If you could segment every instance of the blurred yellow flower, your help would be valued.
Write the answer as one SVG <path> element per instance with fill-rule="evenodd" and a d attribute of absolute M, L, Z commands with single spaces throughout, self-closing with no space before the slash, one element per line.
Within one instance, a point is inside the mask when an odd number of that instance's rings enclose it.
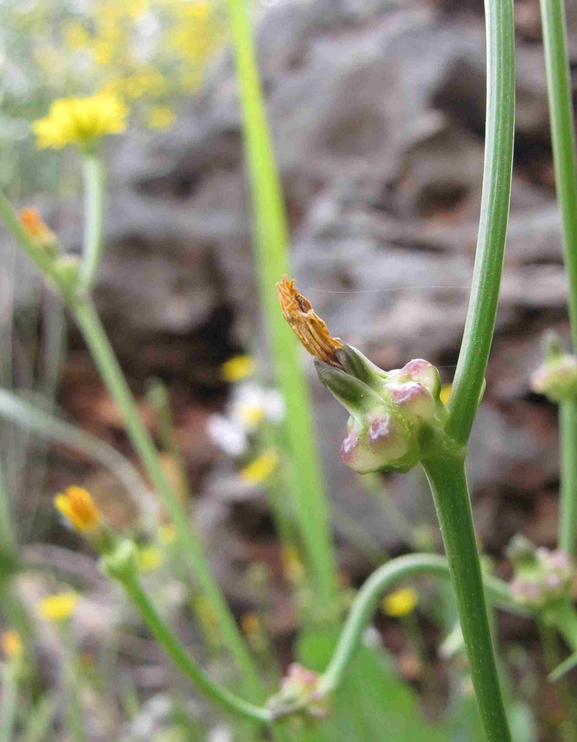
<path fill-rule="evenodd" d="M 277 467 L 279 459 L 278 453 L 273 449 L 268 449 L 262 453 L 250 463 L 240 470 L 239 475 L 246 483 L 257 484 L 267 479 Z"/>
<path fill-rule="evenodd" d="M 13 630 L 9 630 L 4 632 L 0 638 L 0 643 L 5 657 L 9 660 L 14 660 L 20 658 L 23 653 L 23 645 L 19 633 Z"/>
<path fill-rule="evenodd" d="M 241 617 L 241 627 L 244 634 L 248 636 L 256 634 L 262 632 L 262 627 L 260 618 L 257 613 L 251 612 L 246 612 Z"/>
<path fill-rule="evenodd" d="M 168 545 L 172 543 L 176 540 L 177 536 L 177 532 L 175 526 L 170 524 L 160 526 L 158 533 L 158 539 L 160 543 L 164 545 Z"/>
<path fill-rule="evenodd" d="M 71 144 L 87 147 L 105 135 L 122 133 L 127 127 L 128 108 L 114 95 L 101 93 L 90 97 L 82 98 L 64 98 L 53 101 L 48 116 L 35 122 L 32 128 L 37 137 L 37 147 L 42 148 L 60 149 Z"/>
<path fill-rule="evenodd" d="M 251 429 L 255 428 L 263 419 L 265 415 L 265 411 L 263 406 L 259 404 L 244 404 L 239 406 L 238 412 L 238 416 L 245 426 Z"/>
<path fill-rule="evenodd" d="M 139 563 L 140 569 L 144 572 L 150 572 L 159 568 L 163 561 L 163 557 L 162 553 L 158 548 L 152 547 L 147 547 L 139 550 Z"/>
<path fill-rule="evenodd" d="M 447 405 L 449 400 L 452 389 L 452 384 L 445 384 L 441 386 L 440 395 L 440 399 L 443 404 Z"/>
<path fill-rule="evenodd" d="M 45 247 L 50 247 L 55 246 L 57 241 L 54 234 L 45 223 L 42 218 L 38 209 L 31 207 L 21 209 L 20 214 L 20 219 L 30 237 L 39 244 Z"/>
<path fill-rule="evenodd" d="M 176 119 L 176 114 L 174 110 L 168 106 L 153 106 L 148 113 L 147 122 L 149 127 L 153 129 L 168 129 L 173 125 Z"/>
<path fill-rule="evenodd" d="M 411 588 L 404 588 L 396 591 L 385 597 L 382 603 L 382 610 L 386 615 L 394 617 L 399 617 L 407 615 L 413 611 L 418 602 L 418 595 L 417 591 Z"/>
<path fill-rule="evenodd" d="M 299 584 L 303 582 L 305 575 L 305 570 L 296 548 L 291 545 L 286 545 L 282 547 L 281 554 L 281 559 L 285 576 L 292 584 Z"/>
<path fill-rule="evenodd" d="M 225 381 L 232 383 L 241 380 L 254 374 L 256 365 L 253 357 L 245 354 L 232 357 L 222 364 L 221 369 L 221 378 Z"/>
<path fill-rule="evenodd" d="M 66 45 L 73 50 L 77 50 L 86 49 L 90 43 L 90 35 L 84 26 L 76 21 L 70 21 L 64 25 L 64 37 Z"/>
<path fill-rule="evenodd" d="M 54 499 L 54 504 L 57 510 L 64 516 L 71 526 L 80 532 L 86 533 L 95 531 L 98 527 L 102 519 L 102 515 L 89 492 L 85 489 L 77 486 L 71 486 L 66 489 L 64 493 L 57 494 Z"/>
<path fill-rule="evenodd" d="M 39 607 L 40 613 L 43 618 L 52 622 L 63 622 L 71 618 L 79 602 L 79 597 L 76 593 L 69 591 L 48 596 L 41 601 Z"/>

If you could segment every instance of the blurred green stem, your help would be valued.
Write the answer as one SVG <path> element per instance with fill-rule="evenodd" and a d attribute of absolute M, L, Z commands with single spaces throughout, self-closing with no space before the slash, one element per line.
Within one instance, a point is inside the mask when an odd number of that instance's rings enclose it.
<path fill-rule="evenodd" d="M 423 465 L 434 496 L 438 517 L 458 604 L 459 616 L 476 695 L 486 736 L 490 742 L 506 742 L 510 737 L 505 709 L 501 693 L 483 586 L 483 580 L 477 548 L 465 469 L 464 455 L 448 451 L 424 460 Z"/>
<path fill-rule="evenodd" d="M 446 426 L 447 434 L 463 447 L 467 443 L 480 400 L 492 341 L 498 302 L 508 222 L 513 154 L 515 99 L 515 61 L 513 0 L 485 0 L 487 35 L 487 102 L 483 186 L 477 248 L 468 310 L 463 339 L 449 404 L 449 416 Z"/>
<path fill-rule="evenodd" d="M 78 280 L 78 290 L 83 293 L 89 294 L 96 278 L 100 264 L 102 253 L 103 221 L 104 213 L 104 168 L 99 150 L 82 153 L 82 168 L 84 187 L 85 208 L 84 225 L 83 251 Z"/>
<path fill-rule="evenodd" d="M 551 129 L 556 186 L 562 221 L 562 239 L 566 268 L 569 279 L 569 312 L 573 353 L 577 352 L 577 181 L 573 107 L 569 61 L 567 51 L 566 24 L 563 0 L 541 0 L 541 10 Z M 577 507 L 577 402 L 563 402 L 560 407 L 561 465 L 561 495 L 559 530 L 559 546 L 575 556 L 576 551 Z"/>
<path fill-rule="evenodd" d="M 335 691 L 343 680 L 347 669 L 361 642 L 363 633 L 373 616 L 384 593 L 399 582 L 406 580 L 412 576 L 428 574 L 446 579 L 450 578 L 449 562 L 446 557 L 437 555 L 413 554 L 396 558 L 379 568 L 370 576 L 358 592 L 350 611 L 336 648 L 321 681 L 321 691 L 326 694 Z M 502 607 L 509 607 L 518 614 L 519 610 L 512 602 L 507 584 L 493 577 L 485 577 L 485 586 L 492 599 Z"/>
<path fill-rule="evenodd" d="M 179 541 L 183 549 L 183 556 L 188 562 L 200 586 L 210 603 L 223 633 L 224 639 L 242 671 L 250 692 L 256 697 L 262 697 L 263 691 L 258 672 L 242 635 L 218 585 L 211 574 L 204 555 L 199 533 L 195 532 L 186 511 L 169 485 L 159 460 L 158 453 L 150 436 L 139 416 L 134 399 L 94 307 L 89 301 L 75 301 L 72 308 L 85 340 L 109 390 L 122 412 L 128 434 L 148 474 L 163 502 L 176 528 Z"/>
<path fill-rule="evenodd" d="M 276 296 L 275 285 L 289 269 L 287 223 L 280 180 L 274 156 L 257 66 L 253 34 L 246 0 L 228 0 L 243 119 L 245 145 L 252 187 L 254 223 L 256 232 L 257 263 L 262 311 L 268 323 L 269 334 L 272 344 L 276 381 L 285 399 L 289 465 L 291 469 L 291 490 L 309 571 L 314 585 L 317 614 L 325 615 L 333 613 L 337 586 L 336 570 L 327 504 L 320 462 L 314 434 L 310 397 L 300 359 L 300 349 L 291 329 L 283 320 Z"/>
<path fill-rule="evenodd" d="M 271 713 L 265 708 L 255 706 L 239 698 L 211 679 L 190 656 L 186 649 L 159 615 L 136 577 L 122 579 L 121 583 L 128 596 L 140 612 L 149 628 L 155 637 L 180 670 L 208 697 L 227 711 L 232 712 L 262 723 L 270 723 L 272 719 Z"/>
<path fill-rule="evenodd" d="M 65 664 L 64 668 L 66 689 L 68 699 L 68 722 L 72 739 L 76 742 L 86 742 L 82 704 L 82 696 L 83 680 L 81 676 L 80 662 L 74 634 L 70 621 L 65 621 L 61 627 L 61 635 L 66 655 L 64 660 Z"/>
<path fill-rule="evenodd" d="M 12 742 L 18 704 L 18 695 L 19 687 L 17 670 L 13 660 L 8 660 L 5 665 L 2 677 L 2 684 L 0 704 L 0 742 Z"/>

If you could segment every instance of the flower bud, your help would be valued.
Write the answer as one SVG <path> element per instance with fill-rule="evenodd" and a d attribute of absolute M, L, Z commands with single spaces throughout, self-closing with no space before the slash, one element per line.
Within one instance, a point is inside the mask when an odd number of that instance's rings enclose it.
<path fill-rule="evenodd" d="M 513 559 L 516 570 L 515 576 L 510 585 L 511 594 L 514 600 L 520 604 L 538 610 L 546 608 L 559 601 L 570 597 L 571 587 L 575 572 L 568 553 L 562 550 L 556 550 L 552 551 L 545 548 L 536 548 L 529 540 L 522 537 L 515 537 L 508 551 L 509 556 Z"/>
<path fill-rule="evenodd" d="M 294 663 L 289 666 L 286 676 L 282 679 L 280 692 L 270 698 L 267 704 L 276 719 L 277 718 L 299 711 L 305 716 L 321 719 L 326 717 L 329 712 L 327 697 L 320 693 L 319 687 L 321 676 L 317 673 L 307 669 L 298 663 Z"/>
<path fill-rule="evenodd" d="M 535 392 L 545 395 L 551 402 L 577 401 L 577 357 L 565 353 L 550 357 L 536 370 L 531 379 L 531 387 Z"/>
<path fill-rule="evenodd" d="M 120 582 L 128 581 L 137 576 L 140 570 L 139 555 L 139 551 L 137 546 L 132 540 L 123 540 L 117 544 L 115 548 L 104 556 L 101 561 L 101 570 L 105 575 Z"/>

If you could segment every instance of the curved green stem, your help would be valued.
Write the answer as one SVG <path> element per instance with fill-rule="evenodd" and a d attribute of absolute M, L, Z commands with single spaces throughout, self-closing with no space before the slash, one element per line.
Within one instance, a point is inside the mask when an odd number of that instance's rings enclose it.
<path fill-rule="evenodd" d="M 9 661 L 5 666 L 2 679 L 2 690 L 0 702 L 0 742 L 10 742 L 14 739 L 13 734 L 16 718 L 16 714 L 18 706 L 18 675 L 13 663 Z"/>
<path fill-rule="evenodd" d="M 291 491 L 307 561 L 307 566 L 313 580 L 318 610 L 327 613 L 333 607 L 337 587 L 336 570 L 328 511 L 319 456 L 314 434 L 309 392 L 302 368 L 298 343 L 288 324 L 283 320 L 274 285 L 285 273 L 289 274 L 287 222 L 280 180 L 274 156 L 259 77 L 247 0 L 228 0 L 242 108 L 245 144 L 252 188 L 258 272 L 262 310 L 267 322 L 272 345 L 276 380 L 286 402 L 286 427 L 289 452 L 288 461 L 291 471 Z"/>
<path fill-rule="evenodd" d="M 446 427 L 447 432 L 459 445 L 465 445 L 468 439 L 481 395 L 494 330 L 503 264 L 509 209 L 513 150 L 515 90 L 515 66 L 513 0 L 486 0 L 487 50 L 487 101 L 485 157 L 482 198 L 477 249 L 469 305 L 463 339 L 449 405 L 449 416 Z"/>
<path fill-rule="evenodd" d="M 262 723 L 272 723 L 272 714 L 267 708 L 255 706 L 239 698 L 211 679 L 197 663 L 192 659 L 183 645 L 159 615 L 137 578 L 131 578 L 120 581 L 129 598 L 138 609 L 155 637 L 180 670 L 208 697 L 227 711 L 232 712 Z"/>
<path fill-rule="evenodd" d="M 541 10 L 552 140 L 557 196 L 559 201 L 562 224 L 562 239 L 566 267 L 569 279 L 569 312 L 573 352 L 577 352 L 577 185 L 574 119 L 569 62 L 567 51 L 566 24 L 563 0 L 541 0 Z M 577 506 L 577 411 L 577 402 L 565 402 L 560 405 L 561 477 L 559 536 L 559 545 L 572 554 L 576 554 Z"/>
<path fill-rule="evenodd" d="M 225 641 L 243 673 L 250 692 L 261 698 L 263 691 L 258 672 L 238 626 L 219 587 L 209 569 L 204 556 L 200 535 L 194 531 L 188 515 L 169 484 L 160 463 L 154 443 L 139 417 L 135 402 L 107 336 L 93 305 L 88 301 L 77 301 L 71 303 L 76 320 L 109 391 L 121 410 L 128 434 L 149 476 L 164 504 L 176 528 L 179 541 L 183 549 L 183 558 L 188 562 L 203 592 L 208 599 L 218 621 Z"/>
<path fill-rule="evenodd" d="M 477 549 L 463 456 L 445 452 L 422 462 L 434 496 L 437 512 L 458 604 L 459 616 L 473 681 L 485 733 L 489 742 L 506 742 L 511 739 L 499 681 L 493 644 L 487 612 L 480 562 Z"/>
<path fill-rule="evenodd" d="M 333 692 L 339 686 L 352 659 L 361 641 L 363 632 L 370 621 L 384 593 L 400 581 L 421 574 L 427 574 L 449 579 L 450 575 L 449 563 L 446 557 L 426 554 L 413 554 L 394 559 L 376 570 L 366 581 L 356 596 L 333 656 L 323 675 L 320 686 L 323 693 Z M 485 586 L 491 599 L 503 605 L 511 605 L 511 609 L 518 613 L 518 607 L 512 605 L 508 585 L 497 578 L 485 577 Z"/>
<path fill-rule="evenodd" d="M 82 154 L 82 167 L 84 186 L 85 209 L 84 226 L 83 254 L 79 272 L 78 291 L 89 293 L 96 277 L 100 264 L 102 249 L 104 206 L 104 167 L 98 151 L 91 151 Z"/>

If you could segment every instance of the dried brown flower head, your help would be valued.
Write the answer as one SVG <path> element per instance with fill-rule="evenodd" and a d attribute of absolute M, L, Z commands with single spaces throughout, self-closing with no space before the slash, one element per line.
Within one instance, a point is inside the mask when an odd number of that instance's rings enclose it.
<path fill-rule="evenodd" d="M 308 352 L 320 360 L 338 368 L 342 367 L 336 356 L 336 351 L 343 347 L 343 343 L 330 335 L 326 324 L 315 312 L 310 302 L 296 290 L 294 279 L 289 281 L 285 275 L 281 281 L 277 283 L 277 292 L 284 317 Z"/>

